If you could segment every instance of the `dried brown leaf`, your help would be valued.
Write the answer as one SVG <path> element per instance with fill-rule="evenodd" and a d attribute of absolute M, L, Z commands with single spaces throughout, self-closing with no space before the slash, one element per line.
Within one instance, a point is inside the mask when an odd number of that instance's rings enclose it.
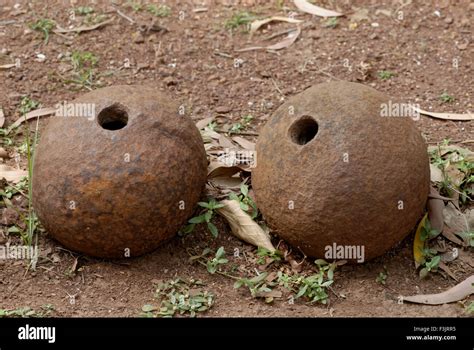
<path fill-rule="evenodd" d="M 16 183 L 20 182 L 23 178 L 28 176 L 28 172 L 23 170 L 17 169 L 5 164 L 0 164 L 0 179 L 5 178 L 7 182 L 11 182 Z"/>
<path fill-rule="evenodd" d="M 426 111 L 415 107 L 413 107 L 415 111 L 421 114 L 432 117 L 438 119 L 450 120 L 465 121 L 474 120 L 474 114 L 472 113 L 463 114 L 451 113 L 439 113 Z"/>
<path fill-rule="evenodd" d="M 54 114 L 57 110 L 53 108 L 42 108 L 30 112 L 21 117 L 11 125 L 9 126 L 8 131 L 9 132 L 17 127 L 26 121 L 34 118 L 41 117 Z"/>
<path fill-rule="evenodd" d="M 461 300 L 474 293 L 474 275 L 467 278 L 467 279 L 446 291 L 438 294 L 416 295 L 403 297 L 404 301 L 423 304 L 436 305 L 444 304 L 454 302 Z"/>
<path fill-rule="evenodd" d="M 235 142 L 245 149 L 248 150 L 254 151 L 255 149 L 255 143 L 254 143 L 243 138 L 238 136 L 236 136 L 232 138 Z"/>
<path fill-rule="evenodd" d="M 234 235 L 248 243 L 252 244 L 258 247 L 262 247 L 274 253 L 275 249 L 271 242 L 268 234 L 246 213 L 240 208 L 240 204 L 236 201 L 232 200 L 224 200 L 219 203 L 224 205 L 224 207 L 217 209 L 217 212 L 225 218 L 228 222 Z"/>
<path fill-rule="evenodd" d="M 196 127 L 200 130 L 204 128 L 215 119 L 215 118 L 211 116 L 203 119 L 196 122 Z"/>
<path fill-rule="evenodd" d="M 288 47 L 292 45 L 297 39 L 301 33 L 301 29 L 299 26 L 293 31 L 288 33 L 287 37 L 286 37 L 281 41 L 275 44 L 266 47 L 267 50 L 280 50 Z"/>
<path fill-rule="evenodd" d="M 274 16 L 260 20 L 256 20 L 251 23 L 250 28 L 250 32 L 251 34 L 255 33 L 258 29 L 264 25 L 274 21 L 286 22 L 291 23 L 300 23 L 304 21 L 288 17 L 278 16 Z"/>
<path fill-rule="evenodd" d="M 5 118 L 3 110 L 1 106 L 0 107 L 0 128 L 2 128 L 5 122 Z"/>
<path fill-rule="evenodd" d="M 230 149 L 236 148 L 232 141 L 228 139 L 225 135 L 221 134 L 220 133 L 218 141 L 221 147 L 225 149 L 225 148 L 229 148 Z"/>
<path fill-rule="evenodd" d="M 443 177 L 442 170 L 435 165 L 434 164 L 430 164 L 430 178 L 431 182 L 441 182 L 444 180 Z"/>
<path fill-rule="evenodd" d="M 66 33 L 77 32 L 78 33 L 86 31 L 91 31 L 97 29 L 110 23 L 115 19 L 112 18 L 110 19 L 102 22 L 91 26 L 81 26 L 76 28 L 66 29 L 57 26 L 57 29 L 53 30 L 54 33 L 58 34 L 58 33 L 62 34 Z"/>
<path fill-rule="evenodd" d="M 341 16 L 344 14 L 334 11 L 325 9 L 310 3 L 305 0 L 294 0 L 294 3 L 297 8 L 301 11 L 314 15 L 322 17 L 336 17 Z"/>

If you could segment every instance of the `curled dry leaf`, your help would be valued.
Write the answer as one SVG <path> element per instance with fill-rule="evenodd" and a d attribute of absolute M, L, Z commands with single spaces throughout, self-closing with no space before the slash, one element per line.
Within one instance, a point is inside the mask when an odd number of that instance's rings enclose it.
<path fill-rule="evenodd" d="M 201 135 L 204 141 L 207 142 L 211 142 L 214 138 L 214 140 L 218 140 L 220 136 L 220 134 L 208 128 L 204 128 L 206 129 L 201 130 Z"/>
<path fill-rule="evenodd" d="M 247 150 L 249 150 L 254 151 L 255 149 L 255 143 L 254 143 L 243 138 L 238 136 L 231 138 L 242 147 Z"/>
<path fill-rule="evenodd" d="M 325 9 L 310 3 L 305 0 L 294 0 L 294 3 L 297 8 L 301 11 L 314 15 L 322 17 L 336 17 L 341 16 L 344 14 L 334 11 Z"/>
<path fill-rule="evenodd" d="M 438 294 L 416 295 L 403 297 L 404 301 L 423 304 L 436 305 L 444 304 L 454 302 L 461 300 L 474 293 L 474 275 L 467 278 L 467 279 L 446 291 Z"/>
<path fill-rule="evenodd" d="M 432 228 L 437 230 L 440 234 L 443 230 L 444 226 L 443 209 L 444 211 L 444 203 L 442 199 L 429 198 L 427 203 L 428 215 L 429 220 Z M 434 195 L 439 194 L 432 186 L 429 193 Z"/>
<path fill-rule="evenodd" d="M 444 223 L 453 230 L 455 233 L 468 231 L 473 224 L 474 226 L 474 217 L 468 217 L 455 207 L 452 203 L 448 203 L 443 210 Z M 467 213 L 471 213 L 468 210 Z"/>
<path fill-rule="evenodd" d="M 426 111 L 415 107 L 413 107 L 415 111 L 415 112 L 438 119 L 464 121 L 474 120 L 474 114 L 472 113 L 463 114 L 451 113 L 439 113 Z"/>
<path fill-rule="evenodd" d="M 0 128 L 2 128 L 4 124 L 5 120 L 5 118 L 3 110 L 1 106 L 0 107 Z"/>
<path fill-rule="evenodd" d="M 242 181 L 239 177 L 218 176 L 220 177 L 214 177 L 208 181 L 210 182 L 210 183 L 216 187 L 217 187 L 222 190 L 229 189 L 239 189 Z"/>
<path fill-rule="evenodd" d="M 442 261 L 440 261 L 439 264 L 439 268 L 443 271 L 453 279 L 456 281 L 458 281 L 458 280 L 450 268 Z"/>
<path fill-rule="evenodd" d="M 266 24 L 271 22 L 276 21 L 292 23 L 300 23 L 304 21 L 288 17 L 278 16 L 274 16 L 265 19 L 253 21 L 250 26 L 250 33 L 252 34 L 256 32 L 259 28 Z"/>
<path fill-rule="evenodd" d="M 282 49 L 287 48 L 293 44 L 297 39 L 301 33 L 301 29 L 298 25 L 294 30 L 290 31 L 286 37 L 282 40 L 280 42 L 264 47 L 266 46 L 256 46 L 235 50 L 237 52 L 244 52 L 264 49 L 269 50 L 277 51 Z"/>
<path fill-rule="evenodd" d="M 20 182 L 23 178 L 28 176 L 28 172 L 23 170 L 17 169 L 14 168 L 8 165 L 2 164 L 0 164 L 0 179 L 5 178 L 7 182 L 11 182 L 16 183 Z"/>
<path fill-rule="evenodd" d="M 225 149 L 226 148 L 231 149 L 236 148 L 232 141 L 228 139 L 225 135 L 221 134 L 220 133 L 218 141 L 221 147 Z"/>
<path fill-rule="evenodd" d="M 196 122 L 196 127 L 200 130 L 204 128 L 208 125 L 213 121 L 214 121 L 214 117 L 211 116 L 203 119 Z"/>
<path fill-rule="evenodd" d="M 8 129 L 8 133 L 12 130 L 16 128 L 24 122 L 31 119 L 35 118 L 54 114 L 57 110 L 53 108 L 42 108 L 30 112 L 21 117 L 11 125 L 10 125 Z"/>
<path fill-rule="evenodd" d="M 431 182 L 441 182 L 443 181 L 443 177 L 442 170 L 435 165 L 434 164 L 430 164 L 430 178 Z"/>
<path fill-rule="evenodd" d="M 57 34 L 61 34 L 75 32 L 79 33 L 81 32 L 94 30 L 99 28 L 110 23 L 115 19 L 112 18 L 110 19 L 102 22 L 91 26 L 81 26 L 76 28 L 66 29 L 65 29 L 58 26 L 56 27 L 58 28 L 52 31 Z"/>
<path fill-rule="evenodd" d="M 287 37 L 281 41 L 273 45 L 267 46 L 266 49 L 269 50 L 280 50 L 286 48 L 290 46 L 294 43 L 301 33 L 301 29 L 299 26 L 293 31 L 288 33 Z"/>
<path fill-rule="evenodd" d="M 430 192 L 430 195 L 429 193 L 428 198 L 441 199 L 439 200 L 448 201 L 453 201 L 453 199 L 448 197 L 442 196 L 436 191 L 437 192 Z"/>
<path fill-rule="evenodd" d="M 0 70 L 13 68 L 14 66 L 15 68 L 16 64 L 6 64 L 4 65 L 0 65 Z"/>
<path fill-rule="evenodd" d="M 249 169 L 239 166 L 229 166 L 221 162 L 215 161 L 211 161 L 208 167 L 208 179 L 212 179 L 218 177 L 231 177 L 241 171 L 249 171 Z"/>
<path fill-rule="evenodd" d="M 217 212 L 227 220 L 234 235 L 246 242 L 254 245 L 258 247 L 262 247 L 274 253 L 275 249 L 271 242 L 268 234 L 246 213 L 240 208 L 240 204 L 236 201 L 232 200 L 224 200 L 219 203 L 225 205 L 221 208 L 217 208 Z"/>

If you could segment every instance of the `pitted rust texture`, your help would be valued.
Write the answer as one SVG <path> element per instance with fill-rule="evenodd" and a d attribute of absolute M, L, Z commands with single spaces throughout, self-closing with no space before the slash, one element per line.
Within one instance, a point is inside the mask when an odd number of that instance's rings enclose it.
<path fill-rule="evenodd" d="M 252 181 L 258 206 L 269 224 L 282 238 L 312 257 L 325 258 L 325 247 L 334 245 L 364 246 L 366 260 L 379 256 L 398 243 L 413 229 L 423 212 L 429 189 L 429 163 L 426 146 L 410 117 L 380 117 L 381 105 L 390 101 L 387 97 L 373 89 L 360 84 L 344 82 L 334 82 L 314 86 L 291 99 L 279 108 L 261 132 L 257 144 L 258 165 L 252 174 Z M 318 123 L 317 135 L 305 145 L 295 143 L 292 139 L 294 130 L 290 127 L 300 119 L 305 120 L 310 116 Z"/>
<path fill-rule="evenodd" d="M 207 160 L 201 137 L 191 118 L 178 114 L 178 104 L 151 88 L 132 86 L 114 86 L 87 93 L 72 103 L 95 103 L 95 120 L 89 120 L 83 117 L 52 117 L 40 140 L 35 158 L 33 182 L 33 204 L 40 220 L 50 234 L 67 248 L 93 256 L 110 258 L 140 255 L 155 249 L 165 240 L 172 237 L 191 215 L 205 185 L 207 170 Z M 106 130 L 99 125 L 97 115 L 110 105 L 123 111 L 128 115 L 128 124 L 120 130 Z"/>

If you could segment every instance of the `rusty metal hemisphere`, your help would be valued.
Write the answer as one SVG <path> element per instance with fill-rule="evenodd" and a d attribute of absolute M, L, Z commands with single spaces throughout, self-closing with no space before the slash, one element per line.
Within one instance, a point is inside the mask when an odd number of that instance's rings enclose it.
<path fill-rule="evenodd" d="M 343 247 L 345 252 L 354 252 L 353 248 L 364 247 L 364 261 L 380 256 L 398 243 L 411 232 L 423 214 L 429 190 L 429 162 L 426 145 L 411 117 L 383 116 L 382 109 L 394 105 L 388 97 L 367 86 L 348 82 L 332 82 L 314 86 L 295 96 L 281 106 L 263 128 L 257 142 L 257 165 L 252 174 L 252 182 L 258 206 L 270 226 L 279 236 L 311 257 L 325 258 Z"/>
<path fill-rule="evenodd" d="M 40 220 L 50 235 L 69 249 L 97 257 L 115 258 L 140 255 L 154 250 L 164 241 L 172 237 L 191 215 L 205 185 L 207 162 L 202 140 L 199 132 L 190 118 L 179 113 L 179 106 L 169 98 L 150 87 L 130 86 L 114 86 L 93 91 L 80 97 L 67 106 L 76 109 L 75 116 L 56 116 L 51 118 L 41 136 L 35 157 L 33 181 L 33 205 Z M 76 115 L 81 110 L 95 109 L 92 119 L 87 115 Z"/>

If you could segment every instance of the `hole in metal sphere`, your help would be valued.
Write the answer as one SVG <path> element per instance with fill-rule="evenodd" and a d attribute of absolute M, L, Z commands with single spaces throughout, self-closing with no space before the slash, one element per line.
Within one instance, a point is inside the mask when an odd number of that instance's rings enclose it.
<path fill-rule="evenodd" d="M 127 125 L 128 121 L 128 115 L 124 107 L 118 104 L 115 104 L 102 110 L 98 115 L 98 124 L 103 128 L 109 130 L 117 130 L 121 129 Z"/>
<path fill-rule="evenodd" d="M 304 145 L 311 141 L 315 137 L 318 132 L 318 124 L 312 117 L 308 116 L 303 116 L 292 124 L 289 131 L 289 134 L 293 142 L 299 145 Z"/>

